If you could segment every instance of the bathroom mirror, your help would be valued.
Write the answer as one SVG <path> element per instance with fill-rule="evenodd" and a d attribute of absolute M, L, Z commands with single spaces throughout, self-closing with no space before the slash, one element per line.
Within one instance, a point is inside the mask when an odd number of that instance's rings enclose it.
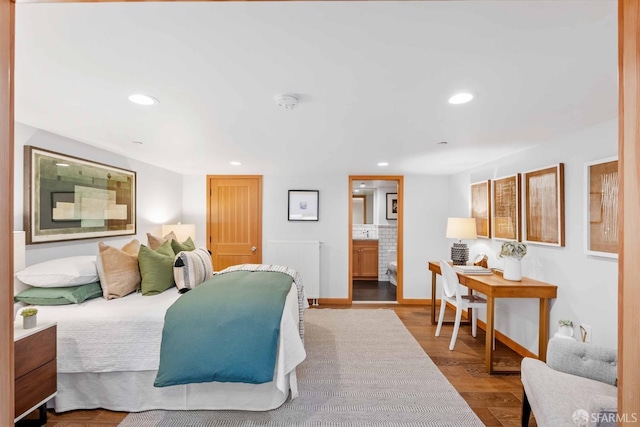
<path fill-rule="evenodd" d="M 395 181 L 373 180 L 369 181 L 354 181 L 352 191 L 352 212 L 353 216 L 352 220 L 353 224 L 395 225 L 396 220 L 386 220 L 386 193 L 397 193 L 397 185 Z"/>

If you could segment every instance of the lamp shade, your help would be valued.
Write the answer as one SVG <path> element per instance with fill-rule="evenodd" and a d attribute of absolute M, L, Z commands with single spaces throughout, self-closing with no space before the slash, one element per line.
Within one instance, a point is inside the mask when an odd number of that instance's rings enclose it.
<path fill-rule="evenodd" d="M 171 232 L 172 232 L 176 235 L 176 239 L 180 242 L 185 242 L 189 236 L 195 242 L 196 233 L 196 229 L 195 224 L 183 224 L 179 223 L 177 224 L 168 224 L 162 225 L 162 235 L 165 236 Z"/>
<path fill-rule="evenodd" d="M 463 239 L 477 239 L 476 221 L 475 218 L 448 218 L 447 222 L 446 237 L 451 238 L 462 240 Z"/>

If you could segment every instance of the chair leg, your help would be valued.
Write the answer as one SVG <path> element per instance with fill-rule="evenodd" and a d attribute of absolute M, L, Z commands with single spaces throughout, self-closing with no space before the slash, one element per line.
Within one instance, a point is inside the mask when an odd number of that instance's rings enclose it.
<path fill-rule="evenodd" d="M 531 409 L 530 404 L 527 397 L 526 392 L 523 391 L 522 417 L 521 422 L 521 426 L 524 427 L 528 427 L 530 417 Z"/>
<path fill-rule="evenodd" d="M 472 312 L 472 336 L 475 338 L 477 334 L 477 309 L 473 309 Z"/>
<path fill-rule="evenodd" d="M 454 350 L 456 340 L 460 325 L 462 313 L 462 310 L 458 307 L 456 307 L 456 311 L 454 327 L 450 344 L 449 349 L 450 350 Z"/>
<path fill-rule="evenodd" d="M 437 337 L 440 335 L 441 329 L 443 322 L 445 313 L 446 305 L 446 301 L 443 299 L 441 299 L 440 311 L 439 315 L 439 319 L 435 335 Z"/>

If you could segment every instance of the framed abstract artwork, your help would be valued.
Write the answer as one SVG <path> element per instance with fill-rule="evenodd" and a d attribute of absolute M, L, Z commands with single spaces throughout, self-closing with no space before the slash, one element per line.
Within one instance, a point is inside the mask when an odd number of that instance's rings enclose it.
<path fill-rule="evenodd" d="M 471 184 L 471 217 L 476 219 L 477 236 L 484 238 L 491 238 L 491 180 L 484 181 Z"/>
<path fill-rule="evenodd" d="M 520 174 L 516 174 L 510 176 L 494 179 L 492 183 L 493 187 L 492 192 L 493 199 L 492 208 L 492 237 L 496 239 L 517 241 L 521 241 L 521 212 L 520 208 L 521 192 L 521 179 Z"/>
<path fill-rule="evenodd" d="M 136 173 L 131 171 L 30 146 L 24 146 L 24 193 L 25 215 L 24 222 L 27 244 L 136 234 Z"/>
<path fill-rule="evenodd" d="M 319 190 L 289 190 L 288 211 L 288 221 L 319 221 Z"/>
<path fill-rule="evenodd" d="M 585 184 L 585 252 L 589 255 L 613 258 L 618 258 L 618 188 L 619 184 L 618 175 L 618 157 L 612 157 L 591 162 L 585 164 L 585 170 L 584 174 Z"/>
<path fill-rule="evenodd" d="M 397 193 L 386 193 L 386 220 L 398 220 L 398 197 Z"/>
<path fill-rule="evenodd" d="M 565 246 L 564 219 L 564 163 L 559 163 L 552 166 L 523 173 L 525 190 L 525 226 L 524 241 L 530 243 L 561 247 Z"/>

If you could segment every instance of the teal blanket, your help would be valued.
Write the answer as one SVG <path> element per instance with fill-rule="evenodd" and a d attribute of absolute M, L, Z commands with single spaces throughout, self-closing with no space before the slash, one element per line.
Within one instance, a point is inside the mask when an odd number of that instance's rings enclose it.
<path fill-rule="evenodd" d="M 238 271 L 220 275 L 216 275 L 182 296 L 167 310 L 161 344 L 159 369 L 153 386 L 160 387 L 181 384 L 209 382 L 239 382 L 255 384 L 265 383 L 273 380 L 281 318 L 286 297 L 291 288 L 292 278 L 286 274 L 275 272 L 260 272 Z"/>

